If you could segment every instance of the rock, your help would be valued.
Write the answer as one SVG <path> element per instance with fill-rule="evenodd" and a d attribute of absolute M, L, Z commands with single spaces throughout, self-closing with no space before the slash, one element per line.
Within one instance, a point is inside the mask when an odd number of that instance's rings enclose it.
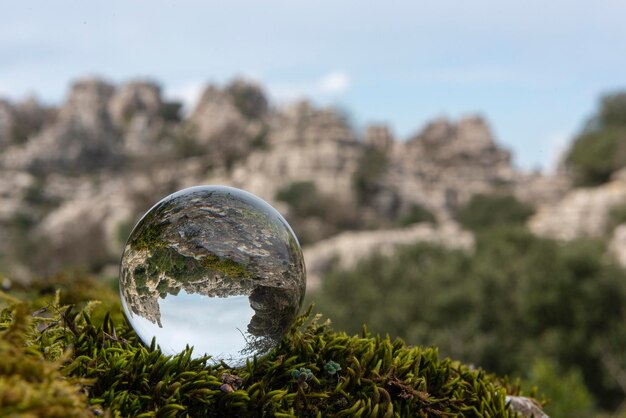
<path fill-rule="evenodd" d="M 537 213 L 529 220 L 528 224 L 532 232 L 540 236 L 563 240 L 570 240 L 580 237 L 601 237 L 605 235 L 609 226 L 609 216 L 611 209 L 626 204 L 626 181 L 619 178 L 611 182 L 594 188 L 577 188 L 566 194 L 564 198 L 554 205 L 547 205 L 540 207 Z"/>
<path fill-rule="evenodd" d="M 109 112 L 113 123 L 118 131 L 123 132 L 124 136 L 123 141 L 126 152 L 132 155 L 143 156 L 154 152 L 158 146 L 159 136 L 163 129 L 163 120 L 161 115 L 164 104 L 161 99 L 161 89 L 156 83 L 148 82 L 131 82 L 117 89 L 113 95 L 108 105 Z"/>
<path fill-rule="evenodd" d="M 231 168 L 233 163 L 245 157 L 255 148 L 263 147 L 267 128 L 262 118 L 266 114 L 267 103 L 262 92 L 258 86 L 239 80 L 223 89 L 213 86 L 208 86 L 203 93 L 196 107 L 186 122 L 188 126 L 189 133 L 197 143 L 198 147 L 206 153 L 210 153 L 216 165 L 221 165 Z"/>
<path fill-rule="evenodd" d="M 515 174 L 513 182 L 513 193 L 518 200 L 535 206 L 556 204 L 559 201 L 571 190 L 572 184 L 571 179 L 562 172 L 558 172 L 552 176 L 541 172 L 531 172 L 529 173 L 519 172 Z"/>
<path fill-rule="evenodd" d="M 12 104 L 5 100 L 0 100 L 0 151 L 4 148 L 14 145 L 23 144 L 39 131 L 47 123 L 54 117 L 55 109 L 49 109 L 40 105 L 34 97 L 30 97 L 25 100 L 16 104 Z"/>
<path fill-rule="evenodd" d="M 321 277 L 336 263 L 339 268 L 346 269 L 354 267 L 358 261 L 376 253 L 387 255 L 392 254 L 396 246 L 414 244 L 420 242 L 424 242 L 441 245 L 450 248 L 466 250 L 473 249 L 474 239 L 471 233 L 460 229 L 458 225 L 450 223 L 439 226 L 425 223 L 421 223 L 404 228 L 396 229 L 353 232 L 346 232 L 304 248 L 304 255 L 307 268 L 307 289 L 313 291 L 319 289 Z"/>
<path fill-rule="evenodd" d="M 371 125 L 367 127 L 365 135 L 365 144 L 376 149 L 380 150 L 384 152 L 388 152 L 394 144 L 395 140 L 391 132 L 390 128 L 386 125 Z"/>
<path fill-rule="evenodd" d="M 46 173 L 54 171 L 77 171 L 92 170 L 108 166 L 119 160 L 119 136 L 114 128 L 108 113 L 108 102 L 113 92 L 112 86 L 100 80 L 94 79 L 86 79 L 75 82 L 72 87 L 68 99 L 60 109 L 54 124 L 43 130 L 23 147 L 7 152 L 3 159 L 4 165 L 9 168 L 30 170 L 39 173 Z"/>
<path fill-rule="evenodd" d="M 230 184 L 247 190 L 271 201 L 275 199 L 278 190 L 294 182 L 309 181 L 314 183 L 318 192 L 335 196 L 339 199 L 352 200 L 352 174 L 357 168 L 363 144 L 357 140 L 344 120 L 331 109 L 315 109 L 308 103 L 302 102 L 288 108 L 283 112 L 273 115 L 269 122 L 268 145 L 266 149 L 259 149 L 235 167 L 230 175 Z"/>
<path fill-rule="evenodd" d="M 437 215 L 442 220 L 450 219 L 451 213 L 468 202 L 475 193 L 490 193 L 512 184 L 515 177 L 515 171 L 510 162 L 510 153 L 497 146 L 485 121 L 478 117 L 470 117 L 453 124 L 443 118 L 430 123 L 418 134 L 404 143 L 396 143 L 390 153 L 384 188 L 394 190 L 405 207 L 414 204 L 421 205 Z"/>
<path fill-rule="evenodd" d="M 527 418 L 549 418 L 549 416 L 543 412 L 540 404 L 535 400 L 531 398 L 518 396 L 507 396 L 506 401 L 512 411 L 517 413 L 521 416 Z"/>

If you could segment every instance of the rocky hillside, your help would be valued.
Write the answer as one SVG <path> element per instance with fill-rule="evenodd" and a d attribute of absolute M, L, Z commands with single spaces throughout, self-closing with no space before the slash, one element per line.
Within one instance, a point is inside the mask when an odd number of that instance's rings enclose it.
<path fill-rule="evenodd" d="M 98 79 L 76 80 L 60 107 L 47 107 L 32 99 L 17 103 L 0 99 L 0 237 L 0 270 L 24 281 L 36 274 L 48 274 L 69 266 L 99 271 L 118 264 L 122 246 L 136 220 L 156 201 L 177 189 L 200 184 L 225 184 L 248 190 L 271 202 L 289 219 L 305 246 L 347 231 L 399 229 L 416 222 L 431 222 L 433 231 L 444 231 L 445 238 L 432 238 L 433 233 L 415 234 L 439 242 L 468 242 L 467 234 L 453 224 L 454 213 L 476 194 L 505 193 L 542 208 L 532 223 L 539 233 L 550 233 L 564 217 L 543 207 L 550 204 L 556 212 L 570 186 L 566 176 L 547 177 L 537 173 L 522 173 L 513 166 L 510 153 L 496 143 L 486 121 L 478 115 L 455 121 L 437 119 L 409 138 L 397 139 L 387 125 L 368 126 L 361 136 L 340 112 L 302 101 L 280 109 L 269 103 L 261 87 L 238 79 L 225 86 L 207 86 L 195 108 L 184 117 L 179 103 L 165 101 L 158 83 L 139 81 L 117 86 Z M 371 231 L 346 235 L 356 241 L 364 233 L 375 249 L 378 235 Z M 379 232 L 387 245 L 393 245 L 393 236 L 406 237 L 407 233 Z M 352 246 L 346 239 L 332 241 L 343 254 Z M 358 246 L 359 254 L 367 254 L 367 244 Z"/>

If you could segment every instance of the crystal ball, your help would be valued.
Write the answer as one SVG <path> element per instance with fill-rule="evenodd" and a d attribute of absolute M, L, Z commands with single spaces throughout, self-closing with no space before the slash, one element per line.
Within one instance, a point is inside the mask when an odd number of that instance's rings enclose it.
<path fill-rule="evenodd" d="M 178 354 L 188 346 L 193 347 L 192 357 L 210 355 L 213 363 L 223 362 L 232 367 L 241 367 L 248 359 L 266 354 L 276 346 L 290 327 L 302 305 L 306 286 L 305 266 L 301 249 L 293 230 L 277 210 L 258 197 L 242 190 L 223 186 L 199 186 L 181 190 L 162 199 L 145 214 L 132 231 L 123 251 L 120 273 L 120 291 L 123 307 L 129 322 L 144 344 L 150 345 L 153 337 L 165 355 Z"/>

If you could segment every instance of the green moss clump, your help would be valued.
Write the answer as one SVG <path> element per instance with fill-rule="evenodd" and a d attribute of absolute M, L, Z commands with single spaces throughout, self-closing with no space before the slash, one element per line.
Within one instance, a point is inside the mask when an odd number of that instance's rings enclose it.
<path fill-rule="evenodd" d="M 21 381 L 24 389 L 0 390 L 0 399 L 9 396 L 14 402 L 0 402 L 0 416 L 30 412 L 35 416 L 91 416 L 96 411 L 107 410 L 113 416 L 173 417 L 264 416 L 287 417 L 355 416 L 390 417 L 413 416 L 506 417 L 515 415 L 506 406 L 505 394 L 518 391 L 480 371 L 438 356 L 437 349 L 406 346 L 402 341 L 373 336 L 364 330 L 360 337 L 334 332 L 317 316 L 308 321 L 309 313 L 302 315 L 277 348 L 267 356 L 249 362 L 242 369 L 229 369 L 225 364 L 209 365 L 209 357 L 191 359 L 191 348 L 174 357 L 165 357 L 153 343 L 150 348 L 142 345 L 134 332 L 119 314 L 120 306 L 113 306 L 116 315 L 106 315 L 96 320 L 92 314 L 93 303 L 79 309 L 62 305 L 62 297 L 52 300 L 32 318 L 27 315 L 27 304 L 6 295 L 0 319 L 0 384 L 7 388 L 17 387 L 10 378 Z M 37 415 L 41 411 L 55 411 L 56 415 Z M 304 379 L 293 373 L 306 370 Z M 333 365 L 334 374 L 329 372 L 329 364 Z"/>
<path fill-rule="evenodd" d="M 163 242 L 162 237 L 163 231 L 167 224 L 157 224 L 144 220 L 145 225 L 142 230 L 136 234 L 136 238 L 132 242 L 132 247 L 134 251 L 149 250 L 156 248 L 160 248 L 165 246 L 165 242 Z"/>
<path fill-rule="evenodd" d="M 56 351 L 54 341 L 46 340 L 48 350 L 37 350 L 34 346 L 41 334 L 33 338 L 32 334 L 37 332 L 33 324 L 37 324 L 42 329 L 53 326 L 55 320 L 46 319 L 31 320 L 25 304 L 15 303 L 12 308 L 3 310 L 0 319 L 0 416 L 29 417 L 93 417 L 99 408 L 90 406 L 86 395 L 82 390 L 87 381 L 74 377 L 66 377 L 62 371 L 64 360 L 71 358 L 71 351 L 67 350 L 61 357 L 55 360 L 46 359 L 46 351 L 48 355 Z M 17 301 L 0 294 L 0 298 L 14 303 Z"/>
<path fill-rule="evenodd" d="M 223 259 L 218 256 L 213 254 L 210 254 L 200 260 L 200 265 L 204 267 L 218 272 L 222 274 L 226 277 L 237 278 L 253 278 L 253 274 L 249 271 L 241 264 L 229 259 Z"/>

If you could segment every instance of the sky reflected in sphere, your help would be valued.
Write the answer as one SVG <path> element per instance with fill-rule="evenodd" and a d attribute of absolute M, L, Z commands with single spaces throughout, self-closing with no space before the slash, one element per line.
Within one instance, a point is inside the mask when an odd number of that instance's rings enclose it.
<path fill-rule="evenodd" d="M 268 204 L 256 196 L 237 189 L 220 186 L 201 186 L 183 190 L 166 197 L 147 212 L 131 233 L 123 254 L 120 275 L 120 290 L 123 306 L 129 321 L 143 342 L 148 346 L 153 338 L 165 354 L 177 354 L 188 345 L 194 347 L 194 358 L 208 353 L 214 362 L 224 361 L 231 367 L 241 367 L 247 359 L 267 353 L 277 345 L 293 322 L 301 306 L 306 286 L 305 271 L 301 249 L 293 232 L 282 216 Z"/>

